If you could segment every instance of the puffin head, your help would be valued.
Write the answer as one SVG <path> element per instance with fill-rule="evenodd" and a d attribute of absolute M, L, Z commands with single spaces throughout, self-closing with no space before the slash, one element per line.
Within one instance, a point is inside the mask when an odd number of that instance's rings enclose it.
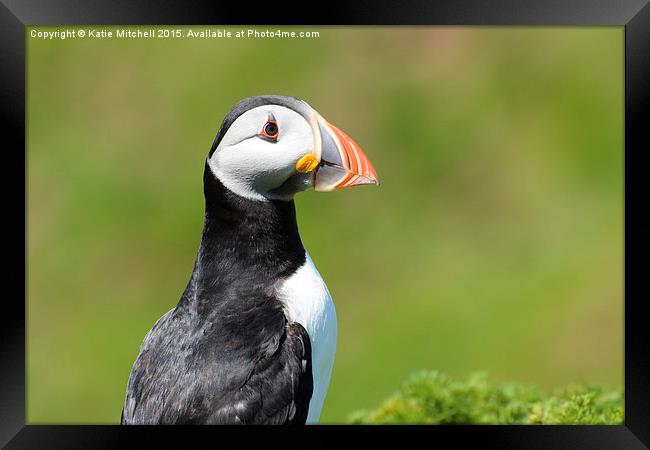
<path fill-rule="evenodd" d="M 266 95 L 246 98 L 237 103 L 226 116 L 216 137 L 207 159 L 207 165 L 214 176 L 228 189 L 238 195 L 253 200 L 291 200 L 296 193 L 313 187 L 317 191 L 330 191 L 345 187 L 368 184 L 379 184 L 375 169 L 355 141 L 325 119 L 304 101 L 291 97 Z"/>

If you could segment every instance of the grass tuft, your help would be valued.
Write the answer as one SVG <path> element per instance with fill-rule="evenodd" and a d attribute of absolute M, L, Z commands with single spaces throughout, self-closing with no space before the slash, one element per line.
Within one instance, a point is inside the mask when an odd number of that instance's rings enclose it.
<path fill-rule="evenodd" d="M 534 386 L 515 383 L 497 383 L 490 381 L 485 373 L 477 373 L 464 380 L 457 380 L 437 371 L 422 371 L 413 375 L 390 397 L 373 410 L 357 411 L 348 418 L 352 424 L 619 424 L 623 423 L 623 392 L 619 390 L 609 390 L 599 385 L 573 385 L 555 390 L 549 394 Z"/>

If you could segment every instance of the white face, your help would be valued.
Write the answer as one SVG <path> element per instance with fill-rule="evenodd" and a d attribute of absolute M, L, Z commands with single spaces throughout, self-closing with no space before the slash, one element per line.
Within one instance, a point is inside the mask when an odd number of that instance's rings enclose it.
<path fill-rule="evenodd" d="M 315 140 L 311 126 L 305 118 L 291 109 L 282 106 L 269 104 L 257 107 L 245 112 L 233 122 L 209 160 L 208 164 L 212 172 L 228 189 L 241 196 L 254 200 L 283 199 L 291 198 L 295 192 L 309 188 L 313 183 L 313 174 L 299 174 L 296 169 L 296 163 L 300 158 L 314 150 Z M 274 119 L 279 133 L 274 139 L 263 136 L 266 124 Z"/>

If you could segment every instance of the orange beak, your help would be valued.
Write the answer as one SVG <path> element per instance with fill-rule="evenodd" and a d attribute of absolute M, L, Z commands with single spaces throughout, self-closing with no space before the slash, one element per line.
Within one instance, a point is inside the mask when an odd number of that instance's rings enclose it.
<path fill-rule="evenodd" d="M 320 135 L 320 145 L 317 145 L 317 157 L 320 162 L 314 176 L 314 187 L 316 191 L 332 191 L 340 188 L 361 185 L 372 184 L 379 185 L 377 174 L 372 164 L 356 142 L 342 131 L 319 116 L 314 121 L 313 125 L 317 125 L 318 130 L 316 134 Z"/>

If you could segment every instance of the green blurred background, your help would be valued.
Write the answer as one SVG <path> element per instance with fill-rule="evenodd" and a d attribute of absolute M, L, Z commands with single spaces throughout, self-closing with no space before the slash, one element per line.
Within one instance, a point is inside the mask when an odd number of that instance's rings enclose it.
<path fill-rule="evenodd" d="M 29 423 L 118 423 L 129 372 L 143 337 L 158 318 L 176 304 L 192 271 L 203 220 L 202 176 L 204 160 L 223 117 L 239 98 L 269 92 L 300 97 L 359 142 L 378 170 L 382 183 L 379 188 L 356 188 L 329 194 L 309 192 L 296 197 L 301 236 L 335 299 L 339 322 L 338 350 L 322 422 L 342 422 L 356 409 L 375 406 L 416 369 L 437 369 L 458 377 L 483 369 L 495 380 L 529 382 L 548 388 L 584 381 L 622 387 L 623 257 L 623 28 L 447 28 L 437 27 L 349 28 L 321 27 L 319 39 L 266 39 L 40 40 L 27 36 L 28 318 L 27 414 Z"/>

